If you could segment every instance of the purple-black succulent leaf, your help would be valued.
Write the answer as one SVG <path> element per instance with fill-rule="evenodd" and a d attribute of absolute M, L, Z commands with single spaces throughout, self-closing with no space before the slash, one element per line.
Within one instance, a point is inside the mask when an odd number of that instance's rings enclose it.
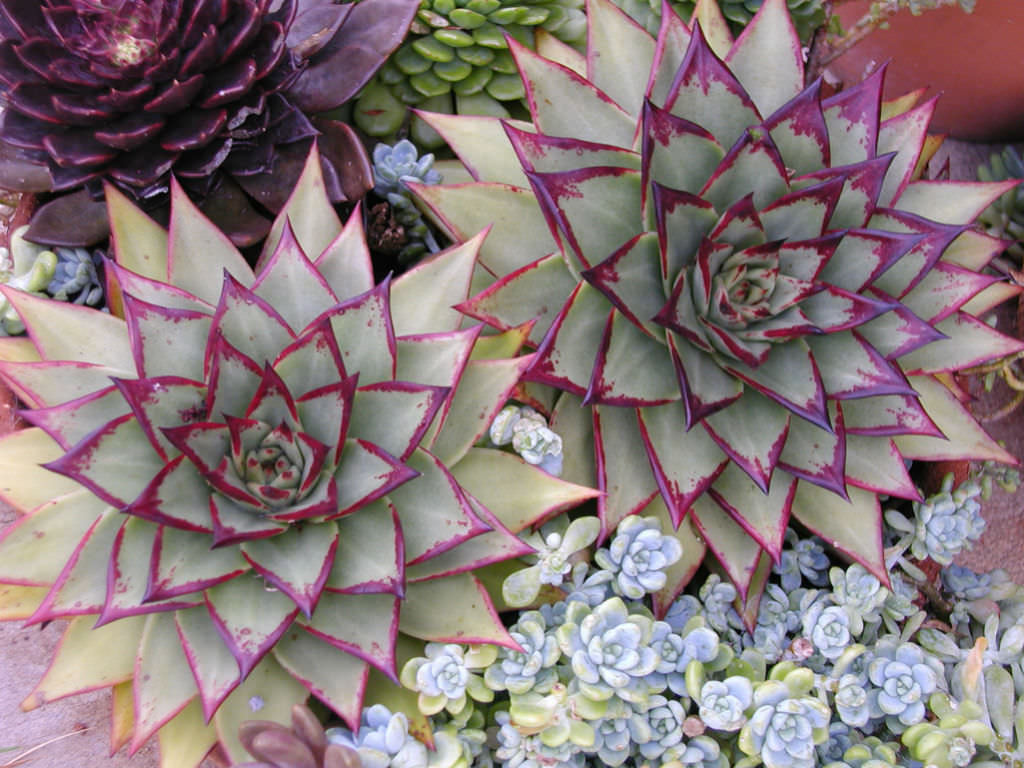
<path fill-rule="evenodd" d="M 303 72 L 288 88 L 287 92 L 290 99 L 306 112 L 315 113 L 336 108 L 356 95 L 384 62 L 393 50 L 401 44 L 406 30 L 419 5 L 411 0 L 372 0 L 364 6 L 355 6 L 330 41 L 313 54 Z M 339 70 L 347 73 L 345 77 L 338 77 Z"/>

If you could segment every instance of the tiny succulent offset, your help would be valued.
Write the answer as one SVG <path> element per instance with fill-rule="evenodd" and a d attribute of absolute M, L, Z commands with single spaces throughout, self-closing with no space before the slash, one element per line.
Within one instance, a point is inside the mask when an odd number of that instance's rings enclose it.
<path fill-rule="evenodd" d="M 404 228 L 404 241 L 398 254 L 399 262 L 408 263 L 428 253 L 436 253 L 441 249 L 421 213 L 416 207 L 406 183 L 411 181 L 427 184 L 435 184 L 441 182 L 441 174 L 432 168 L 435 157 L 430 153 L 421 155 L 414 144 L 406 138 L 393 145 L 377 144 L 373 152 L 373 192 L 387 201 L 393 215 Z"/>
<path fill-rule="evenodd" d="M 979 212 L 1015 184 L 921 180 L 915 170 L 928 159 L 926 129 L 935 101 L 881 105 L 884 71 L 834 96 L 824 97 L 819 81 L 805 86 L 802 47 L 783 0 L 767 0 L 735 41 L 716 3 L 702 2 L 691 27 L 669 12 L 654 39 L 608 0 L 589 0 L 587 54 L 559 49 L 548 57 L 512 41 L 508 44 L 523 77 L 532 125 L 483 117 L 419 113 L 454 149 L 472 182 L 413 187 L 444 231 L 460 242 L 491 226 L 480 256 L 479 291 L 459 309 L 504 331 L 532 321 L 530 340 L 538 350 L 524 378 L 549 399 L 555 429 L 593 441 L 595 461 L 567 476 L 605 490 L 598 502 L 604 535 L 631 514 L 663 506 L 682 537 L 692 525 L 745 597 L 762 562 L 779 559 L 790 517 L 885 580 L 880 495 L 919 500 L 904 461 L 966 458 L 1010 460 L 939 378 L 945 374 L 1024 349 L 1023 343 L 997 333 L 976 316 L 1017 291 L 978 271 L 1002 250 L 1002 242 L 968 227 Z M 677 593 L 682 580 L 670 580 L 666 590 Z"/>
<path fill-rule="evenodd" d="M 504 451 L 479 445 L 530 358 L 516 355 L 523 333 L 482 339 L 452 308 L 466 293 L 479 243 L 449 249 L 396 279 L 375 285 L 358 210 L 344 227 L 326 199 L 319 160 L 314 150 L 255 270 L 176 186 L 168 233 L 112 188 L 107 189 L 116 260 L 108 264 L 116 285 L 116 315 L 2 287 L 29 332 L 3 346 L 0 375 L 29 406 L 23 416 L 35 427 L 10 434 L 0 445 L 5 499 L 27 513 L 0 536 L 0 581 L 26 593 L 11 617 L 41 622 L 64 616 L 72 619 L 53 666 L 27 704 L 128 681 L 136 699 L 133 750 L 157 733 L 171 755 L 185 748 L 202 756 L 219 738 L 233 756 L 242 749 L 232 731 L 256 699 L 266 720 L 282 719 L 312 692 L 350 724 L 357 724 L 371 666 L 396 679 L 396 643 L 474 641 L 516 647 L 473 570 L 532 551 L 516 534 L 597 492 L 562 481 Z M 423 284 L 435 270 L 446 276 L 444 289 Z M 455 617 L 435 611 L 437 603 L 462 606 Z M 459 699 L 453 687 L 427 694 Z M 63 544 L 39 552 L 56 535 Z"/>

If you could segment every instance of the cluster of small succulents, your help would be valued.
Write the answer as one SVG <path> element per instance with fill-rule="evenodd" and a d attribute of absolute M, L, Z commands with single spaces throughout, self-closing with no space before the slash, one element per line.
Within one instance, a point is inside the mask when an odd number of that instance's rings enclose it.
<path fill-rule="evenodd" d="M 441 249 L 414 201 L 406 183 L 436 184 L 442 180 L 441 174 L 433 169 L 434 156 L 428 153 L 421 156 L 418 149 L 411 141 L 404 139 L 391 146 L 386 144 L 377 144 L 373 152 L 373 192 L 385 200 L 390 208 L 390 213 L 403 228 L 398 242 L 394 244 L 399 262 L 407 265 L 429 253 L 436 253 Z"/>
<path fill-rule="evenodd" d="M 1024 194 L 1015 186 L 1003 194 L 979 215 L 978 222 L 990 235 L 1008 240 L 1007 252 L 1014 258 L 1014 266 L 1020 267 L 1024 259 Z M 993 153 L 988 164 L 979 166 L 977 170 L 978 179 L 985 182 L 1012 179 L 1024 179 L 1024 163 L 1018 151 L 1012 146 L 1008 146 L 1000 153 Z"/>
<path fill-rule="evenodd" d="M 777 569 L 761 602 L 757 620 L 748 628 L 733 606 L 736 591 L 713 575 L 675 600 L 662 620 L 655 618 L 650 600 L 681 553 L 656 518 L 633 517 L 588 561 L 584 551 L 572 574 L 547 579 L 556 600 L 522 610 L 510 629 L 519 649 L 437 643 L 406 663 L 401 681 L 418 696 L 418 714 L 427 714 L 436 752 L 430 752 L 411 734 L 409 714 L 377 705 L 364 711 L 362 730 L 329 729 L 328 741 L 353 749 L 373 768 L 465 768 L 470 765 L 509 768 L 645 765 L 654 768 L 747 768 L 762 764 L 767 768 L 894 768 L 922 763 L 939 768 L 1000 765 L 1009 755 L 1018 760 L 1018 686 L 1024 682 L 1024 591 L 999 572 L 980 576 L 960 568 L 936 587 L 967 618 L 953 632 L 921 627 L 925 614 L 912 601 L 921 599 L 917 586 L 894 573 L 890 589 L 858 564 L 831 567 L 825 587 L 819 569 Z M 820 543 L 790 531 L 785 555 L 815 551 Z M 561 521 L 561 531 L 598 529 L 595 517 Z M 574 547 L 592 537 L 573 533 Z"/>
<path fill-rule="evenodd" d="M 941 565 L 950 565 L 955 557 L 962 551 L 969 548 L 980 539 L 985 527 L 985 521 L 981 513 L 981 501 L 988 496 L 980 482 L 972 478 L 953 490 L 954 476 L 949 473 L 943 480 L 940 490 L 925 500 L 912 502 L 913 520 L 909 520 L 896 510 L 888 510 L 885 517 L 892 529 L 903 534 L 897 544 L 901 552 L 908 550 L 918 560 L 930 559 Z"/>
<path fill-rule="evenodd" d="M 563 463 L 563 445 L 561 437 L 550 429 L 548 422 L 538 411 L 529 406 L 507 405 L 496 417 L 489 431 L 490 441 L 497 446 L 509 446 L 528 463 L 535 465 L 556 476 L 561 475 Z"/>
<path fill-rule="evenodd" d="M 52 249 L 29 242 L 23 237 L 28 227 L 22 226 L 10 234 L 10 247 L 0 249 L 0 283 L 37 296 L 46 296 L 59 300 L 96 307 L 103 303 L 104 294 L 98 271 L 102 256 L 100 251 L 91 252 L 84 248 L 56 246 Z M 0 297 L 0 334 L 10 336 L 24 333 L 25 327 L 15 309 L 5 297 Z"/>

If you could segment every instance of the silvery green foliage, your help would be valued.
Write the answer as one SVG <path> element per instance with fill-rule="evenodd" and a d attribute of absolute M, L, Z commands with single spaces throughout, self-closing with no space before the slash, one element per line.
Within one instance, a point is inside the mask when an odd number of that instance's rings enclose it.
<path fill-rule="evenodd" d="M 876 737 L 868 737 L 862 741 L 847 748 L 839 759 L 824 764 L 824 768 L 896 768 L 905 764 L 898 756 L 899 745 L 892 742 L 883 742 Z"/>
<path fill-rule="evenodd" d="M 832 660 L 838 658 L 851 641 L 851 623 L 850 614 L 840 606 L 827 605 L 823 602 L 815 602 L 803 616 L 803 634 L 813 643 L 815 650 L 827 659 Z"/>
<path fill-rule="evenodd" d="M 844 569 L 835 566 L 829 570 L 829 577 L 832 587 L 832 598 L 835 603 L 845 609 L 850 621 L 850 630 L 853 635 L 859 636 L 863 633 L 865 624 L 876 626 L 882 622 L 881 611 L 890 592 L 877 578 L 857 562 Z"/>
<path fill-rule="evenodd" d="M 695 616 L 702 616 L 704 612 L 704 608 L 700 601 L 696 596 L 689 594 L 682 594 L 672 604 L 669 609 L 664 618 L 674 629 L 680 630 Z"/>
<path fill-rule="evenodd" d="M 836 688 L 834 696 L 834 705 L 837 713 L 842 723 L 850 727 L 862 728 L 866 726 L 870 718 L 870 710 L 868 692 L 869 685 L 865 676 L 857 674 L 843 674 L 836 683 Z"/>
<path fill-rule="evenodd" d="M 674 693 L 681 696 L 686 695 L 685 671 L 690 662 L 695 660 L 703 664 L 709 664 L 718 656 L 720 640 L 717 634 L 704 625 L 701 618 L 691 619 L 680 632 L 675 631 L 668 622 L 659 622 L 655 627 L 652 640 L 652 646 L 658 653 L 660 659 L 655 671 L 648 677 L 653 687 L 660 689 L 668 688 Z"/>
<path fill-rule="evenodd" d="M 755 711 L 741 731 L 740 746 L 747 754 L 760 757 L 766 768 L 814 768 L 817 762 L 815 747 L 827 740 L 830 709 L 819 700 L 805 695 L 794 695 L 790 687 L 779 681 L 769 680 L 757 688 L 754 698 Z"/>
<path fill-rule="evenodd" d="M 604 569 L 592 571 L 587 563 L 581 562 L 573 565 L 571 584 L 564 587 L 570 591 L 566 602 L 579 601 L 584 602 L 592 607 L 597 606 L 613 594 L 611 584 L 614 580 L 614 574 Z"/>
<path fill-rule="evenodd" d="M 554 666 L 561 654 L 554 632 L 549 632 L 544 615 L 539 611 L 526 611 L 509 630 L 512 638 L 521 647 L 522 651 L 502 647 L 498 653 L 498 660 L 484 671 L 484 682 L 494 691 L 507 690 L 513 694 L 522 694 L 532 691 L 540 693 L 549 693 L 557 678 Z"/>
<path fill-rule="evenodd" d="M 505 768 L 583 768 L 585 761 L 584 753 L 575 748 L 569 740 L 556 747 L 545 745 L 538 735 L 525 735 L 511 723 L 508 711 L 500 711 L 495 714 L 495 719 L 499 727 L 496 736 L 498 746 L 494 751 L 494 757 Z"/>
<path fill-rule="evenodd" d="M 441 249 L 414 202 L 407 186 L 408 182 L 436 184 L 441 181 L 441 174 L 432 169 L 434 155 L 429 153 L 420 156 L 417 148 L 410 140 L 402 139 L 393 146 L 378 142 L 373 152 L 373 164 L 374 192 L 386 200 L 391 207 L 393 215 L 404 228 L 407 242 L 398 256 L 404 264 L 426 253 L 436 253 Z"/>
<path fill-rule="evenodd" d="M 489 666 L 497 657 L 498 651 L 497 646 L 489 645 L 474 646 L 468 649 L 453 643 L 427 643 L 424 650 L 425 657 L 415 657 L 406 662 L 401 671 L 400 680 L 403 685 L 419 694 L 418 707 L 425 714 L 435 714 L 445 709 L 454 716 L 465 710 L 469 698 L 485 702 L 493 701 L 494 693 L 476 672 Z"/>
<path fill-rule="evenodd" d="M 521 536 L 535 551 L 534 555 L 527 556 L 526 560 L 535 559 L 535 563 L 510 575 L 503 583 L 502 593 L 505 600 L 511 607 L 522 607 L 530 604 L 536 599 L 543 585 L 559 586 L 573 569 L 572 556 L 591 545 L 596 539 L 600 531 L 600 521 L 594 516 L 584 516 L 569 523 L 566 517 L 561 517 L 541 527 L 541 530 Z"/>
<path fill-rule="evenodd" d="M 724 581 L 716 574 L 711 574 L 700 589 L 698 595 L 703 607 L 703 615 L 710 626 L 722 636 L 738 637 L 743 628 L 742 620 L 733 604 L 737 597 L 736 587 L 729 582 Z"/>
<path fill-rule="evenodd" d="M 853 745 L 853 734 L 850 727 L 842 722 L 832 721 L 829 726 L 828 739 L 817 747 L 819 762 L 823 763 L 840 760 L 847 749 Z"/>
<path fill-rule="evenodd" d="M 808 590 L 801 588 L 788 592 L 776 584 L 768 584 L 761 598 L 757 624 L 752 633 L 745 634 L 743 638 L 744 646 L 755 648 L 764 655 L 766 661 L 773 663 L 779 660 L 787 650 L 794 634 L 801 625 L 801 616 L 800 603 Z"/>
<path fill-rule="evenodd" d="M 328 742 L 342 745 L 358 751 L 363 768 L 425 768 L 429 760 L 426 746 L 409 733 L 409 724 L 406 715 L 400 712 L 394 713 L 380 703 L 363 710 L 359 731 L 355 733 L 346 728 L 340 727 L 331 728 L 326 731 Z"/>
<path fill-rule="evenodd" d="M 568 604 L 565 623 L 557 629 L 557 637 L 562 651 L 569 659 L 580 690 L 589 698 L 600 701 L 616 697 L 631 702 L 641 703 L 647 700 L 650 688 L 645 678 L 655 670 L 659 660 L 658 655 L 650 644 L 655 625 L 659 623 L 640 613 L 632 613 L 621 598 L 613 597 L 594 608 L 580 601 Z"/>
<path fill-rule="evenodd" d="M 555 476 L 561 476 L 563 461 L 563 447 L 561 437 L 550 429 L 546 420 L 539 412 L 528 406 L 508 405 L 496 416 L 490 428 L 489 435 L 492 442 L 498 446 L 508 445 L 528 463 L 534 465 Z"/>
<path fill-rule="evenodd" d="M 104 292 L 96 266 L 101 263 L 102 255 L 100 251 L 90 252 L 84 248 L 76 248 L 56 247 L 57 262 L 53 277 L 46 288 L 48 294 L 58 300 L 93 306 L 101 305 L 104 297 Z"/>
<path fill-rule="evenodd" d="M 699 716 L 707 727 L 717 730 L 731 732 L 740 730 L 746 722 L 746 711 L 753 702 L 753 686 L 748 678 L 741 676 L 733 676 L 721 681 L 713 680 L 705 682 L 700 691 Z"/>
<path fill-rule="evenodd" d="M 56 273 L 57 256 L 53 251 L 25 240 L 23 236 L 28 226 L 17 229 L 13 232 L 10 239 L 10 248 L 0 248 L 0 283 L 41 296 L 44 292 Z M 21 334 L 25 332 L 25 327 L 17 313 L 4 296 L 0 295 L 0 336 Z"/>
<path fill-rule="evenodd" d="M 816 537 L 800 538 L 793 529 L 788 529 L 785 538 L 788 546 L 782 550 L 780 560 L 773 568 L 773 572 L 780 577 L 782 588 L 788 591 L 798 588 L 804 579 L 814 586 L 824 586 L 827 582 L 827 574 L 830 563 L 822 542 Z"/>
<path fill-rule="evenodd" d="M 666 750 L 679 744 L 683 736 L 682 727 L 687 713 L 677 699 L 669 699 L 661 695 L 652 695 L 647 703 L 647 708 L 642 717 L 644 726 L 641 732 L 633 734 L 633 740 L 642 756 L 649 760 L 660 758 Z"/>
<path fill-rule="evenodd" d="M 662 765 L 679 762 L 684 768 L 728 768 L 729 764 L 728 758 L 723 753 L 719 743 L 709 736 L 700 735 L 693 738 L 687 739 L 668 749 L 662 757 Z"/>
<path fill-rule="evenodd" d="M 956 599 L 962 601 L 982 599 L 988 595 L 993 585 L 993 578 L 991 573 L 977 573 L 965 566 L 952 563 L 940 572 L 943 587 Z"/>
<path fill-rule="evenodd" d="M 911 642 L 904 642 L 893 636 L 884 636 L 873 646 L 871 659 L 867 665 L 867 675 L 873 687 L 869 692 L 870 715 L 874 718 L 884 718 L 887 727 L 894 733 L 902 733 L 906 728 L 922 721 L 925 717 L 927 697 L 945 684 L 945 675 L 941 664 L 935 658 L 925 654 L 921 647 Z"/>
<path fill-rule="evenodd" d="M 641 600 L 646 594 L 656 592 L 666 585 L 665 569 L 679 560 L 682 555 L 682 545 L 677 537 L 662 534 L 661 522 L 656 517 L 642 517 L 634 515 L 626 518 L 619 524 L 608 548 L 602 548 L 595 552 L 594 559 L 598 566 L 614 574 L 613 589 L 619 595 L 634 600 Z"/>
<path fill-rule="evenodd" d="M 902 549 L 908 548 L 913 556 L 920 560 L 930 558 L 941 565 L 949 565 L 954 557 L 980 539 L 985 527 L 985 522 L 981 515 L 980 498 L 983 492 L 982 486 L 974 479 L 970 479 L 954 490 L 954 477 L 951 473 L 944 478 L 940 491 L 921 502 L 913 502 L 913 520 L 909 520 L 895 510 L 887 510 L 885 515 L 886 523 L 904 534 L 899 544 Z"/>

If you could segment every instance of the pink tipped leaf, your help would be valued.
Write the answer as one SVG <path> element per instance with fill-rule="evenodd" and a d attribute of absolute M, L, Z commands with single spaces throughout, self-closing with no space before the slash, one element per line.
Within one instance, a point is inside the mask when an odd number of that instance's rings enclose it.
<path fill-rule="evenodd" d="M 862 82 L 823 101 L 822 105 L 830 139 L 830 155 L 833 167 L 862 162 L 876 157 L 882 88 L 885 69 L 883 65 Z"/>
<path fill-rule="evenodd" d="M 760 112 L 767 115 L 774 113 L 799 94 L 804 84 L 803 50 L 785 0 L 765 0 L 733 45 L 724 61 L 741 81 L 748 84 L 750 96 Z M 767 61 L 773 62 L 769 68 L 764 65 Z"/>
<path fill-rule="evenodd" d="M 796 478 L 783 472 L 775 473 L 767 493 L 754 484 L 746 474 L 731 462 L 715 480 L 708 493 L 757 543 L 776 563 L 780 559 L 790 515 L 790 508 L 797 484 Z"/>
<path fill-rule="evenodd" d="M 116 387 L 110 386 L 93 393 L 62 404 L 47 408 L 19 411 L 19 415 L 27 422 L 42 429 L 66 451 L 89 434 L 97 426 L 118 418 L 129 412 L 130 408 Z"/>
<path fill-rule="evenodd" d="M 636 407 L 659 405 L 678 399 L 680 392 L 670 356 L 666 355 L 665 346 L 632 323 L 623 313 L 613 310 L 609 314 L 587 391 L 584 396 L 584 403 Z"/>
<path fill-rule="evenodd" d="M 741 598 L 746 599 L 760 559 L 762 550 L 755 540 L 734 520 L 732 516 L 707 494 L 696 500 L 691 514 L 691 518 L 698 533 L 721 564 L 726 574 L 736 587 Z"/>
<path fill-rule="evenodd" d="M 821 82 L 820 78 L 782 105 L 763 122 L 762 128 L 768 131 L 785 161 L 787 167 L 793 169 L 795 176 L 831 166 L 828 132 L 820 101 Z"/>
<path fill-rule="evenodd" d="M 225 274 L 223 288 L 214 318 L 210 334 L 211 342 L 220 334 L 226 341 L 259 364 L 275 359 L 280 351 L 292 343 L 296 335 L 283 318 L 271 305 L 238 282 L 230 274 Z"/>
<path fill-rule="evenodd" d="M 227 341 L 223 335 L 218 333 L 207 346 L 207 379 L 208 384 L 207 413 L 210 419 L 223 420 L 227 415 L 243 415 L 260 385 L 262 378 L 262 367 Z"/>
<path fill-rule="evenodd" d="M 804 419 L 791 419 L 790 430 L 777 465 L 791 475 L 829 490 L 845 498 L 846 429 L 844 418 L 845 404 L 831 400 L 829 409 L 831 429 L 825 429 Z"/>
<path fill-rule="evenodd" d="M 194 310 L 169 308 L 145 302 L 130 295 L 125 295 L 123 299 L 128 329 L 136 369 L 148 376 L 166 376 L 177 375 L 199 380 L 203 379 L 206 354 L 206 342 L 209 336 L 212 323 L 211 314 Z"/>
<path fill-rule="evenodd" d="M 404 462 L 420 442 L 450 392 L 447 387 L 433 387 L 405 382 L 383 382 L 361 388 L 355 393 L 353 417 L 349 430 L 350 436 L 374 442 Z"/>
<path fill-rule="evenodd" d="M 594 406 L 592 410 L 594 443 L 598 488 L 602 494 L 598 499 L 598 511 L 602 526 L 600 540 L 606 539 L 624 518 L 641 510 L 658 494 L 658 485 L 643 442 L 637 411 L 616 407 Z"/>
<path fill-rule="evenodd" d="M 242 680 L 238 663 L 220 635 L 220 631 L 210 615 L 208 608 L 204 605 L 175 612 L 175 625 L 187 661 L 199 691 L 204 720 L 209 722 L 220 705 Z"/>
<path fill-rule="evenodd" d="M 900 210 L 878 208 L 868 225 L 899 232 L 911 232 L 922 236 L 919 242 L 895 264 L 875 281 L 874 286 L 893 296 L 902 298 L 930 271 L 941 257 L 946 248 L 964 232 L 965 226 L 941 224 Z"/>
<path fill-rule="evenodd" d="M 114 383 L 124 400 L 128 404 L 152 445 L 165 461 L 177 455 L 177 451 L 162 433 L 161 428 L 181 425 L 206 420 L 206 387 L 198 382 L 175 375 L 141 379 L 114 379 Z"/>
<path fill-rule="evenodd" d="M 600 345 L 609 313 L 613 311 L 605 297 L 596 289 L 586 283 L 579 283 L 562 308 L 541 343 L 526 375 L 529 380 L 558 387 L 582 396 L 586 393 L 593 373 L 593 356 Z"/>
<path fill-rule="evenodd" d="M 696 499 L 703 495 L 730 461 L 703 429 L 684 429 L 685 415 L 682 403 L 674 403 L 664 406 L 640 409 L 638 413 L 639 425 L 644 447 L 656 480 L 662 501 L 667 508 L 673 527 L 679 528 Z"/>
<path fill-rule="evenodd" d="M 525 188 L 526 181 L 512 148 L 507 143 L 505 134 L 509 129 L 527 131 L 535 130 L 529 122 L 482 115 L 455 115 L 417 110 L 412 112 L 438 133 L 453 150 L 474 180 L 496 182 Z"/>
<path fill-rule="evenodd" d="M 946 338 L 914 350 L 900 358 L 900 366 L 909 373 L 934 373 L 954 371 L 975 366 L 993 359 L 1017 354 L 1024 350 L 1024 342 L 998 332 L 985 322 L 963 312 L 958 312 L 934 325 Z"/>
<path fill-rule="evenodd" d="M 46 464 L 46 468 L 75 480 L 115 507 L 124 508 L 139 495 L 162 468 L 162 461 L 133 415 L 126 414 L 99 428 L 58 459 Z"/>
<path fill-rule="evenodd" d="M 400 597 L 404 596 L 405 553 L 403 537 L 396 509 L 384 499 L 361 508 L 355 513 L 334 520 L 338 530 L 338 546 L 335 556 L 335 567 L 331 570 L 325 583 L 325 590 L 354 594 L 371 594 L 388 593 Z"/>
<path fill-rule="evenodd" d="M 172 177 L 171 190 L 171 213 L 168 249 L 167 282 L 187 291 L 210 304 L 217 304 L 220 276 L 227 271 L 240 285 L 251 286 L 255 277 L 251 268 L 226 235 L 204 215 L 199 210 L 177 182 Z"/>
<path fill-rule="evenodd" d="M 662 275 L 666 286 L 675 285 L 681 272 L 692 264 L 704 238 L 717 224 L 719 217 L 711 203 L 692 194 L 671 189 L 655 183 L 653 187 L 653 202 L 661 252 Z"/>
<path fill-rule="evenodd" d="M 521 74 L 531 115 L 539 131 L 544 134 L 567 136 L 629 148 L 633 146 L 635 121 L 622 106 L 588 80 L 566 67 L 544 58 L 510 37 L 508 45 Z M 588 115 L 587 121 L 579 121 L 579 115 Z"/>
<path fill-rule="evenodd" d="M 320 602 L 319 608 L 308 623 L 300 620 L 305 630 L 315 637 L 368 663 L 393 679 L 397 679 L 395 668 L 395 641 L 397 633 L 401 600 L 392 594 L 345 594 L 325 592 Z"/>
<path fill-rule="evenodd" d="M 723 210 L 752 192 L 754 205 L 758 208 L 763 208 L 789 191 L 788 173 L 782 159 L 769 134 L 758 128 L 750 128 L 743 133 L 741 139 L 734 144 L 700 192 L 700 196 L 713 204 L 717 210 Z"/>
<path fill-rule="evenodd" d="M 213 530 L 209 511 L 210 489 L 195 467 L 184 456 L 179 454 L 161 469 L 146 488 L 131 504 L 124 508 L 125 513 L 159 524 L 190 531 L 209 533 Z"/>
<path fill-rule="evenodd" d="M 497 280 L 482 292 L 457 305 L 462 313 L 501 330 L 509 330 L 531 321 L 536 321 L 530 331 L 530 341 L 538 345 L 550 327 L 558 308 L 562 307 L 578 283 L 567 269 L 561 254 L 553 253 L 513 271 Z"/>
<path fill-rule="evenodd" d="M 928 415 L 921 405 L 915 391 L 915 395 L 887 395 L 843 401 L 843 411 L 846 416 L 847 433 L 873 436 L 920 435 L 944 439 L 945 437 Z"/>
<path fill-rule="evenodd" d="M 650 34 L 610 0 L 587 0 L 586 9 L 588 23 L 587 54 L 587 79 L 605 93 L 635 119 L 639 116 L 645 89 L 649 78 L 650 64 L 655 52 L 655 43 Z"/>
<path fill-rule="evenodd" d="M 308 251 L 313 254 L 315 267 L 327 282 L 336 296 L 343 301 L 370 290 L 374 285 L 372 265 L 363 227 L 361 203 L 357 203 L 350 214 L 349 218 L 341 232 L 320 251 Z M 311 236 L 310 245 L 314 244 Z"/>
<path fill-rule="evenodd" d="M 909 474 L 903 457 L 892 439 L 882 439 L 872 436 L 849 434 L 847 438 L 847 451 L 846 470 L 848 483 L 876 494 L 921 501 L 922 496 Z"/>
<path fill-rule="evenodd" d="M 929 323 L 934 324 L 944 320 L 958 310 L 968 301 L 989 286 L 1001 281 L 1000 276 L 981 273 L 940 260 L 903 299 L 903 304 L 917 316 Z"/>
<path fill-rule="evenodd" d="M 669 334 L 668 341 L 680 387 L 684 409 L 684 425 L 688 430 L 703 419 L 735 402 L 743 393 L 743 384 L 737 377 L 727 374 L 713 356 L 682 339 Z"/>
<path fill-rule="evenodd" d="M 329 321 L 346 370 L 351 374 L 358 373 L 360 384 L 366 385 L 395 378 L 396 360 L 395 335 L 391 318 L 389 297 L 390 281 L 387 279 L 371 290 L 340 304 L 324 313 L 323 317 Z"/>
<path fill-rule="evenodd" d="M 134 754 L 161 728 L 194 700 L 198 693 L 194 678 L 189 674 L 181 674 L 188 664 L 175 628 L 174 617 L 169 612 L 148 615 L 142 634 L 136 658 L 132 685 L 135 722 L 128 754 Z"/>
<path fill-rule="evenodd" d="M 702 424 L 710 436 L 729 457 L 767 494 L 771 478 L 785 442 L 789 427 L 790 413 L 756 392 L 747 388 L 741 398 L 724 409 L 716 412 L 704 419 Z M 756 433 L 749 428 L 752 424 L 759 425 Z"/>
<path fill-rule="evenodd" d="M 338 489 L 335 517 L 350 513 L 364 505 L 378 499 L 418 476 L 418 471 L 403 463 L 379 447 L 369 442 L 350 438 L 346 441 L 334 479 Z"/>
<path fill-rule="evenodd" d="M 722 147 L 731 148 L 747 128 L 762 123 L 762 118 L 749 94 L 716 54 L 705 38 L 705 25 L 698 25 L 692 37 L 685 58 L 675 76 L 664 105 L 667 110 L 678 117 L 699 123 L 712 134 Z"/>
<path fill-rule="evenodd" d="M 608 299 L 634 326 L 650 336 L 657 338 L 663 333 L 652 320 L 661 308 L 664 300 L 659 239 L 656 234 L 648 232 L 638 235 L 596 266 L 581 273 L 582 278 L 601 291 Z"/>
<path fill-rule="evenodd" d="M 635 170 L 640 168 L 640 158 L 635 151 L 606 144 L 559 136 L 551 136 L 517 128 L 513 123 L 502 121 L 504 130 L 524 171 L 546 173 L 576 170 L 587 167 L 602 166 L 627 168 Z M 523 174 L 521 184 L 526 187 L 527 179 Z"/>
<path fill-rule="evenodd" d="M 690 43 L 691 34 L 690 30 L 675 11 L 669 0 L 661 0 L 661 24 L 658 35 L 645 94 L 648 99 L 657 106 L 665 105 L 674 77 L 682 62 Z"/>
<path fill-rule="evenodd" d="M 236 578 L 211 587 L 205 590 L 206 607 L 224 642 L 237 662 L 244 679 L 290 627 L 299 609 L 284 592 L 269 591 L 258 579 Z"/>
<path fill-rule="evenodd" d="M 293 232 L 291 225 L 287 224 L 284 228 L 278 243 L 270 257 L 263 265 L 253 286 L 253 292 L 279 311 L 289 326 L 296 329 L 306 327 L 316 316 L 317 308 L 336 304 L 338 300 L 325 278 L 310 261 L 318 254 L 308 254 L 302 250 Z"/>
<path fill-rule="evenodd" d="M 646 101 L 642 114 L 642 134 L 641 145 L 643 178 L 645 191 L 651 181 L 670 189 L 697 194 L 712 176 L 725 155 L 725 151 L 710 132 L 695 123 L 677 116 Z M 679 157 L 687 157 L 687 163 L 677 162 Z"/>
<path fill-rule="evenodd" d="M 145 596 L 145 600 L 162 600 L 185 595 L 196 594 L 216 584 L 239 577 L 251 569 L 237 548 L 210 548 L 210 536 L 206 534 L 164 526 L 159 526 L 156 531 L 149 563 L 149 577 Z"/>
<path fill-rule="evenodd" d="M 884 359 L 857 331 L 829 335 L 827 343 L 820 337 L 807 337 L 807 343 L 811 348 L 823 381 L 825 390 L 830 398 L 845 399 L 869 396 L 901 394 L 914 394 L 900 368 Z"/>
<path fill-rule="evenodd" d="M 292 344 L 284 348 L 273 361 L 272 367 L 293 397 L 300 400 L 310 392 L 336 384 L 347 377 L 341 354 L 328 320 L 322 317 L 318 322 L 307 327 Z"/>
<path fill-rule="evenodd" d="M 886 120 L 880 126 L 877 149 L 879 154 L 895 152 L 896 156 L 886 177 L 885 184 L 878 200 L 879 205 L 889 206 L 899 199 L 914 175 L 927 135 L 928 127 L 935 110 L 939 97 L 935 96 L 917 107 L 904 112 Z"/>
<path fill-rule="evenodd" d="M 150 564 L 157 533 L 158 526 L 137 518 L 126 518 L 115 537 L 109 559 L 106 583 L 106 598 L 96 624 L 100 626 L 126 617 L 161 611 L 171 611 L 187 608 L 201 603 L 201 596 L 194 593 L 174 598 L 162 599 L 154 598 L 148 591 Z"/>
<path fill-rule="evenodd" d="M 478 579 L 470 574 L 460 574 L 452 576 L 409 584 L 406 603 L 404 603 L 399 627 L 402 632 L 422 640 L 437 642 L 451 642 L 475 644 L 489 643 L 517 650 L 519 646 L 508 632 L 496 611 L 489 595 Z M 442 612 L 435 610 L 438 605 L 449 606 L 449 610 Z"/>
<path fill-rule="evenodd" d="M 287 527 L 282 523 L 253 514 L 252 509 L 241 506 L 230 499 L 220 494 L 212 494 L 210 501 L 210 516 L 213 526 L 213 548 L 233 546 L 244 541 L 266 538 L 278 535 Z"/>

